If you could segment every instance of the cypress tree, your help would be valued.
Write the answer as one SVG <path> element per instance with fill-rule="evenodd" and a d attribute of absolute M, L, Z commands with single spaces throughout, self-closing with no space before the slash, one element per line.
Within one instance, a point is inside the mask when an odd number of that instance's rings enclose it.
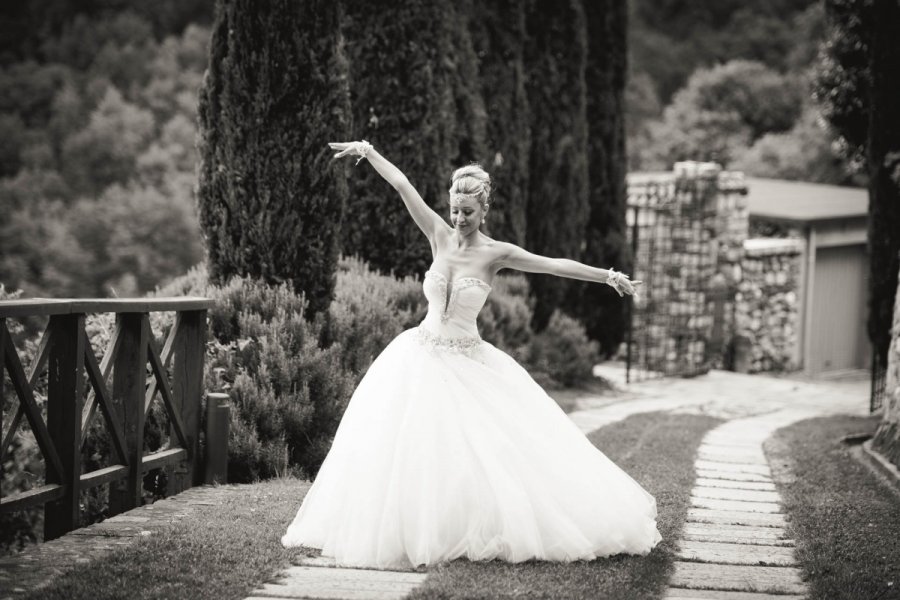
<path fill-rule="evenodd" d="M 233 275 L 250 275 L 271 283 L 290 282 L 295 290 L 305 292 L 311 315 L 328 308 L 333 293 L 341 227 L 347 195 L 345 165 L 332 165 L 328 142 L 350 138 L 350 118 L 347 67 L 340 34 L 340 5 L 326 0 L 218 0 L 210 50 L 210 62 L 201 91 L 199 108 L 200 136 L 199 214 L 207 245 L 211 280 L 221 282 Z"/>
<path fill-rule="evenodd" d="M 869 179 L 869 228 L 868 237 L 870 264 L 870 295 L 868 329 L 874 348 L 885 364 L 888 358 L 893 311 L 900 267 L 900 178 L 895 179 L 900 171 L 900 45 L 896 42 L 900 36 L 900 4 L 887 0 L 877 0 L 871 4 L 871 40 L 869 46 L 869 68 L 871 84 L 869 100 L 870 107 L 866 154 Z"/>
<path fill-rule="evenodd" d="M 815 94 L 823 105 L 826 118 L 843 139 L 851 156 L 864 161 L 867 168 L 869 197 L 868 243 L 869 267 L 869 310 L 867 326 L 876 359 L 883 365 L 888 364 L 893 313 L 896 298 L 900 265 L 900 113 L 897 109 L 900 104 L 900 46 L 895 42 L 900 34 L 900 6 L 890 0 L 827 0 L 825 5 L 829 23 L 829 33 L 818 69 Z M 887 391 L 884 419 L 875 435 L 874 445 L 896 464 L 900 464 L 900 428 L 896 402 L 890 396 L 892 389 Z"/>
<path fill-rule="evenodd" d="M 530 146 L 529 106 L 525 86 L 524 58 L 525 28 L 525 4 L 516 0 L 498 0 L 476 5 L 471 23 L 472 36 L 477 54 L 482 96 L 487 113 L 486 144 L 487 160 L 484 167 L 490 172 L 493 182 L 492 208 L 487 223 L 490 234 L 500 240 L 522 245 L 526 245 L 526 212 L 529 180 L 528 169 Z"/>
<path fill-rule="evenodd" d="M 345 34 L 350 61 L 351 99 L 354 119 L 353 139 L 367 139 L 406 175 L 427 203 L 439 213 L 445 215 L 451 170 L 457 165 L 483 158 L 484 109 L 479 96 L 475 56 L 465 23 L 464 7 L 424 0 L 402 0 L 387 7 L 363 0 L 346 0 Z M 343 249 L 346 254 L 357 254 L 379 271 L 399 275 L 421 275 L 432 261 L 430 247 L 394 190 L 372 169 L 360 165 L 351 174 L 351 195 Z"/>
<path fill-rule="evenodd" d="M 849 154 L 866 165 L 869 178 L 869 216 L 868 239 L 870 263 L 868 333 L 876 354 L 883 365 L 887 360 L 893 306 L 897 283 L 900 245 L 900 189 L 892 177 L 900 147 L 900 113 L 896 110 L 900 99 L 900 84 L 896 75 L 900 68 L 900 56 L 895 40 L 900 28 L 899 8 L 889 0 L 828 0 L 825 5 L 829 23 L 829 32 L 817 73 L 815 95 L 823 105 L 823 114 L 840 135 Z"/>
<path fill-rule="evenodd" d="M 898 354 L 889 355 L 900 271 L 900 78 L 900 47 L 897 42 L 900 32 L 900 4 L 886 0 L 876 1 L 872 4 L 872 21 L 873 29 L 870 47 L 870 68 L 872 85 L 868 143 L 866 150 L 868 161 L 870 206 L 869 236 L 870 278 L 870 309 L 868 328 L 874 349 L 887 368 L 900 361 Z M 900 401 L 898 389 L 885 389 L 883 420 L 875 436 L 875 446 L 896 465 L 900 467 Z"/>
<path fill-rule="evenodd" d="M 627 3 L 623 0 L 596 0 L 584 4 L 587 30 L 588 48 L 586 71 L 589 179 L 589 213 L 586 225 L 584 263 L 603 268 L 611 267 L 630 274 L 632 267 L 631 254 L 627 244 L 625 219 L 627 198 L 624 105 L 627 63 Z M 623 340 L 627 322 L 626 303 L 611 287 L 594 283 L 575 282 L 570 309 L 584 324 L 589 337 L 600 342 L 602 354 L 612 355 Z"/>
<path fill-rule="evenodd" d="M 587 132 L 585 74 L 587 49 L 584 13 L 579 0 L 570 0 L 560 3 L 549 0 L 536 0 L 529 9 L 526 19 L 528 38 L 525 55 L 528 97 L 531 109 L 531 142 L 529 162 L 529 192 L 527 208 L 527 244 L 530 251 L 548 256 L 580 259 L 583 251 L 584 227 L 588 212 Z M 530 281 L 535 300 L 534 327 L 540 331 L 546 326 L 553 311 L 561 306 L 570 288 L 568 281 L 547 275 L 532 275 Z"/>

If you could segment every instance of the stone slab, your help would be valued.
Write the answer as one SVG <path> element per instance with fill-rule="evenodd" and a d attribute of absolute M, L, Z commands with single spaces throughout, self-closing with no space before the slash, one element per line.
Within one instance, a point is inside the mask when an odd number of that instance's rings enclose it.
<path fill-rule="evenodd" d="M 315 557 L 299 556 L 292 560 L 292 564 L 298 566 L 303 566 L 329 568 L 346 568 L 337 564 L 333 558 L 320 556 Z M 369 570 L 387 571 L 402 573 L 413 573 L 420 572 L 424 573 L 426 571 L 425 567 L 420 567 L 420 570 L 410 568 L 406 569 L 395 568 L 387 569 L 377 569 L 373 568 Z M 355 569 L 364 569 L 361 567 L 352 567 Z"/>
<path fill-rule="evenodd" d="M 682 538 L 686 540 L 723 542 L 739 544 L 757 544 L 783 546 L 794 546 L 793 540 L 787 538 L 785 530 L 777 527 L 766 527 L 689 522 L 684 525 L 682 532 Z"/>
<path fill-rule="evenodd" d="M 732 473 L 747 473 L 767 476 L 771 478 L 771 473 L 767 464 L 749 464 L 734 462 L 726 462 L 709 460 L 700 458 L 695 461 L 695 469 L 700 470 L 707 470 L 722 471 Z"/>
<path fill-rule="evenodd" d="M 746 473 L 731 471 L 725 471 L 714 469 L 707 469 L 694 466 L 698 477 L 723 479 L 735 481 L 747 481 L 773 483 L 770 475 L 764 475 L 753 473 Z"/>
<path fill-rule="evenodd" d="M 302 578 L 310 580 L 333 581 L 337 580 L 363 582 L 387 582 L 396 583 L 400 582 L 419 583 L 428 575 L 424 572 L 420 573 L 370 569 L 362 569 L 343 567 L 325 568 L 301 566 L 290 566 L 279 574 L 279 579 L 295 579 Z"/>
<path fill-rule="evenodd" d="M 402 600 L 425 580 L 427 573 L 411 573 L 337 567 L 331 568 L 300 566 L 293 566 L 281 573 L 275 582 L 265 584 L 252 592 L 251 597 L 276 598 L 301 598 L 359 600 Z"/>
<path fill-rule="evenodd" d="M 792 594 L 774 594 L 717 590 L 701 590 L 681 588 L 668 588 L 662 600 L 804 600 L 804 596 Z"/>
<path fill-rule="evenodd" d="M 791 567 L 728 565 L 676 561 L 670 583 L 674 587 L 696 589 L 741 591 L 750 592 L 764 592 L 778 594 L 805 594 L 806 588 L 801 579 L 799 570 Z"/>
<path fill-rule="evenodd" d="M 134 516 L 126 514 L 120 514 L 113 517 L 109 518 L 104 521 L 106 523 L 142 523 L 151 521 L 151 517 L 144 517 Z"/>
<path fill-rule="evenodd" d="M 750 456 L 723 456 L 720 454 L 711 454 L 707 452 L 697 452 L 697 459 L 716 463 L 722 465 L 735 465 L 739 467 L 743 467 L 752 465 L 769 468 L 769 462 L 764 458 L 757 458 Z"/>
<path fill-rule="evenodd" d="M 777 492 L 773 491 L 746 490 L 734 488 L 727 488 L 711 487 L 696 485 L 692 491 L 693 495 L 700 497 L 727 500 L 735 500 L 751 502 L 755 502 L 780 503 L 781 497 Z"/>
<path fill-rule="evenodd" d="M 758 436 L 745 436 L 725 435 L 714 432 L 705 435 L 702 441 L 703 444 L 727 447 L 745 447 L 758 448 L 761 442 Z"/>
<path fill-rule="evenodd" d="M 740 481 L 729 479 L 725 479 L 705 477 L 698 477 L 694 484 L 699 487 L 710 487 L 751 490 L 766 491 L 776 491 L 775 483 L 758 481 Z"/>
<path fill-rule="evenodd" d="M 701 497 L 692 495 L 691 500 L 691 505 L 696 507 L 728 511 L 755 512 L 766 513 L 781 513 L 781 508 L 777 503 L 761 502 L 751 502 L 735 500 L 724 500 Z"/>
<path fill-rule="evenodd" d="M 783 514 L 722 510 L 695 507 L 688 510 L 687 522 L 697 522 L 732 525 L 775 527 L 783 528 L 787 525 Z"/>
<path fill-rule="evenodd" d="M 749 565 L 791 566 L 798 565 L 792 548 L 764 545 L 753 545 L 704 541 L 680 540 L 677 557 L 684 559 L 710 563 Z"/>
<path fill-rule="evenodd" d="M 765 456 L 759 446 L 755 449 L 749 447 L 741 448 L 707 445 L 704 444 L 698 447 L 698 454 L 711 460 L 718 460 L 724 462 L 739 462 L 743 459 L 752 464 L 767 464 Z"/>

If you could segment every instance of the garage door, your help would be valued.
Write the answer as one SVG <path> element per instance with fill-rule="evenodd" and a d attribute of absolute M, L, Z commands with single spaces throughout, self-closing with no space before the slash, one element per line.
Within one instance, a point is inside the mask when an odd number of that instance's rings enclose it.
<path fill-rule="evenodd" d="M 868 262 L 865 245 L 817 248 L 813 281 L 811 349 L 807 370 L 814 373 L 847 369 L 869 367 L 870 350 L 865 331 Z"/>

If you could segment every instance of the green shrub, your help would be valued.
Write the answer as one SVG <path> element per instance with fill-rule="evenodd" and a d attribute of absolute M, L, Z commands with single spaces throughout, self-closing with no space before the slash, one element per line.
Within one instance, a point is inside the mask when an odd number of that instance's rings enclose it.
<path fill-rule="evenodd" d="M 427 303 L 421 291 L 421 284 L 412 277 L 398 279 L 376 273 L 363 260 L 354 257 L 341 259 L 336 286 L 336 293 L 329 312 L 331 339 L 342 346 L 342 366 L 361 377 L 374 359 L 397 334 L 421 321 L 427 309 Z"/>
<path fill-rule="evenodd" d="M 520 363 L 527 363 L 529 359 L 530 346 L 535 338 L 530 324 L 533 316 L 533 300 L 529 296 L 528 282 L 523 275 L 503 275 L 495 277 L 490 295 L 479 316 L 479 330 L 482 338 L 508 353 Z"/>
<path fill-rule="evenodd" d="M 546 378 L 543 384 L 552 387 L 571 387 L 586 383 L 593 377 L 592 372 L 593 366 L 599 362 L 599 344 L 588 339 L 584 327 L 576 320 L 559 311 L 554 311 L 545 330 L 535 336 L 530 352 L 529 361 L 538 382 L 542 376 Z"/>
<path fill-rule="evenodd" d="M 342 347 L 338 342 L 323 349 L 320 344 L 326 320 L 320 316 L 311 321 L 306 321 L 307 305 L 304 295 L 295 293 L 289 285 L 270 286 L 258 280 L 236 277 L 222 286 L 206 284 L 202 271 L 198 269 L 157 293 L 166 296 L 176 291 L 212 298 L 214 305 L 209 312 L 210 341 L 206 369 L 206 389 L 228 391 L 233 403 L 229 445 L 229 481 L 240 482 L 290 473 L 313 476 L 319 467 L 355 384 L 355 376 L 341 365 Z"/>

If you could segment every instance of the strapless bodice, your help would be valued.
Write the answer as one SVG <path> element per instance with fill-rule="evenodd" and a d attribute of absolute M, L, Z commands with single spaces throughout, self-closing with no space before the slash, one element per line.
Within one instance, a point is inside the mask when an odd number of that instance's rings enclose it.
<path fill-rule="evenodd" d="M 491 290 L 491 286 L 480 279 L 473 277 L 460 277 L 451 282 L 442 273 L 429 269 L 424 275 L 423 290 L 428 303 L 428 311 L 420 326 L 428 330 L 431 334 L 444 338 L 479 338 L 476 320 Z"/>

